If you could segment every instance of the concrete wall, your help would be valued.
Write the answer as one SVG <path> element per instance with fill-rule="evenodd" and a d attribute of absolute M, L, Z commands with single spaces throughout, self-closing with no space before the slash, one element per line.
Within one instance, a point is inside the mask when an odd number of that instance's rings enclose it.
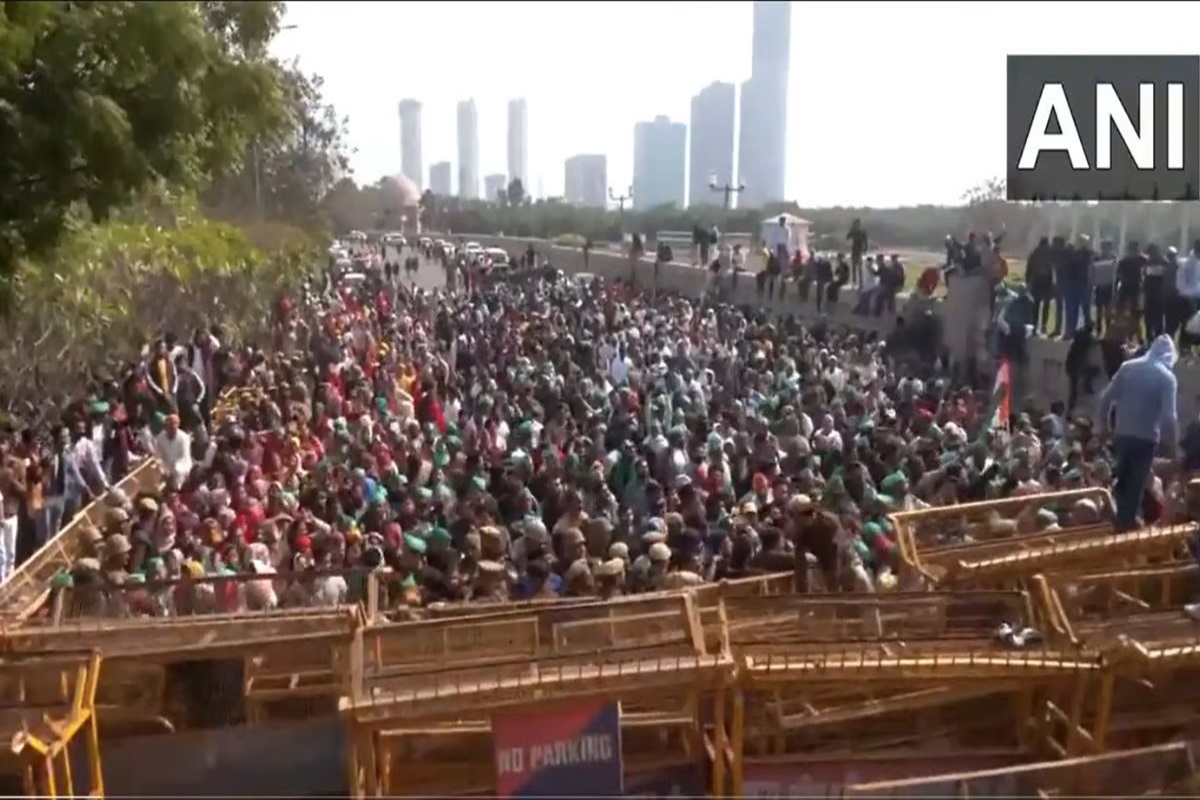
<path fill-rule="evenodd" d="M 1064 366 L 1067 350 L 1067 343 L 1035 338 L 1029 342 L 1029 372 L 1026 377 L 1030 392 L 1044 405 L 1055 399 L 1067 399 L 1068 387 Z M 609 279 L 629 279 L 630 266 L 627 256 L 608 250 L 592 250 L 585 268 L 582 250 L 552 244 L 542 240 L 532 240 L 535 250 L 567 274 L 587 271 Z M 688 263 L 675 262 L 661 266 L 659 280 L 662 289 L 692 295 L 700 294 L 704 287 L 709 273 Z M 1175 370 L 1180 382 L 1179 409 L 1183 424 L 1192 421 L 1200 410 L 1200 363 L 1180 363 Z M 851 314 L 846 295 L 827 315 L 833 323 L 864 330 L 887 331 L 891 323 L 878 319 L 870 319 Z M 500 247 L 515 255 L 524 252 L 531 240 L 468 234 L 462 234 L 464 240 L 477 241 L 485 247 Z M 817 316 L 814 302 L 802 303 L 793 295 L 783 302 L 763 303 L 772 310 L 790 313 L 816 320 Z M 748 277 L 738 285 L 736 303 L 758 304 L 753 278 Z M 647 259 L 638 275 L 640 285 L 649 286 L 652 279 L 652 261 Z M 947 335 L 956 335 L 954 331 L 947 331 Z"/>

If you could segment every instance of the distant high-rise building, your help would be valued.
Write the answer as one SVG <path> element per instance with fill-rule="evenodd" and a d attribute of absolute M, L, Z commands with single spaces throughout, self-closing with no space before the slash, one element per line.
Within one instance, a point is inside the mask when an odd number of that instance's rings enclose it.
<path fill-rule="evenodd" d="M 420 188 L 424 186 L 423 174 L 424 170 L 422 155 L 422 105 L 418 100 L 407 99 L 400 102 L 398 108 L 399 112 L 401 135 L 401 172 Z"/>
<path fill-rule="evenodd" d="M 681 208 L 685 206 L 687 126 L 682 123 L 674 123 L 665 116 L 658 116 L 651 122 L 636 123 L 634 131 L 634 154 L 633 207 L 639 211 L 667 204 Z"/>
<path fill-rule="evenodd" d="M 742 84 L 738 179 L 745 187 L 739 198 L 739 204 L 745 208 L 785 200 L 788 75 L 790 66 L 790 3 L 782 0 L 756 0 L 753 9 L 753 48 L 751 77 Z"/>
<path fill-rule="evenodd" d="M 479 152 L 478 117 L 474 99 L 458 102 L 457 111 L 458 187 L 458 195 L 465 199 L 478 199 L 480 190 L 479 181 Z"/>
<path fill-rule="evenodd" d="M 689 205 L 693 206 L 722 204 L 724 200 L 711 190 L 709 184 L 714 177 L 720 185 L 734 181 L 734 151 L 736 88 L 733 84 L 714 82 L 693 97 L 691 107 L 689 183 Z"/>
<path fill-rule="evenodd" d="M 522 98 L 509 101 L 507 109 L 507 167 L 509 180 L 519 179 L 526 192 L 529 192 L 528 173 L 528 110 L 526 100 Z"/>
<path fill-rule="evenodd" d="M 597 154 L 580 154 L 567 159 L 564 164 L 564 197 L 567 202 L 576 206 L 602 208 L 606 207 L 607 197 L 607 160 L 605 155 Z"/>
<path fill-rule="evenodd" d="M 435 195 L 442 196 L 451 196 L 453 193 L 453 172 L 451 163 L 448 161 L 443 161 L 433 164 L 430 168 L 430 189 Z"/>
<path fill-rule="evenodd" d="M 484 194 L 483 199 L 492 202 L 497 201 L 499 195 L 507 191 L 508 180 L 506 175 L 498 173 L 484 176 Z"/>

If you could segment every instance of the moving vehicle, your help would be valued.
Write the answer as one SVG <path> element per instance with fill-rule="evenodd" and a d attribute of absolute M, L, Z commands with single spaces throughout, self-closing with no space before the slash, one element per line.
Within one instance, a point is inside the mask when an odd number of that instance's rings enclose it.
<path fill-rule="evenodd" d="M 493 268 L 500 266 L 508 267 L 511 266 L 508 254 L 503 248 L 487 248 L 482 251 L 482 258 L 491 264 Z"/>

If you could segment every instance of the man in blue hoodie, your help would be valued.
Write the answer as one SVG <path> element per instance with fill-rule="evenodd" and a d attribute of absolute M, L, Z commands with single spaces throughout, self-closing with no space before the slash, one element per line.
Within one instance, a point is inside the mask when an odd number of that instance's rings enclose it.
<path fill-rule="evenodd" d="M 1145 354 L 1127 361 L 1119 368 L 1100 397 L 1099 418 L 1102 434 L 1112 425 L 1115 462 L 1113 490 L 1116 504 L 1116 529 L 1122 531 L 1135 528 L 1145 488 L 1150 476 L 1156 451 L 1161 446 L 1167 455 L 1174 452 L 1177 439 L 1177 380 L 1173 370 L 1177 357 L 1174 341 L 1164 334 L 1156 337 Z M 1111 420 L 1115 409 L 1115 423 Z"/>

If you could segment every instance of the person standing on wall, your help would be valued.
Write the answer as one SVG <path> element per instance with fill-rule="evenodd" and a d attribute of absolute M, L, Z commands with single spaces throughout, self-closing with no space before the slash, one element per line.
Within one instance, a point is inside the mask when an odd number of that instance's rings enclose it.
<path fill-rule="evenodd" d="M 862 224 L 861 219 L 855 217 L 846 238 L 850 244 L 851 256 L 852 278 L 854 285 L 861 288 L 864 284 L 864 274 L 863 269 L 864 257 L 869 245 L 868 235 Z"/>
<path fill-rule="evenodd" d="M 1050 245 L 1049 257 L 1051 264 L 1053 282 L 1054 322 L 1053 329 L 1048 335 L 1052 338 L 1062 337 L 1065 318 L 1065 275 L 1072 248 L 1063 236 L 1055 236 Z"/>
<path fill-rule="evenodd" d="M 1147 258 L 1142 254 L 1139 242 L 1131 241 L 1126 245 L 1126 253 L 1117 264 L 1116 311 L 1137 326 L 1141 312 L 1141 296 L 1143 277 Z M 1138 340 L 1143 341 L 1139 333 Z"/>
<path fill-rule="evenodd" d="M 1123 363 L 1100 396 L 1098 414 L 1101 438 L 1106 438 L 1111 425 L 1115 460 L 1113 492 L 1116 504 L 1116 531 L 1127 531 L 1135 528 L 1144 493 L 1150 477 L 1156 452 L 1161 448 L 1166 456 L 1174 454 L 1178 433 L 1177 399 L 1178 383 L 1173 370 L 1178 356 L 1174 343 L 1165 333 L 1154 339 L 1146 353 Z"/>
<path fill-rule="evenodd" d="M 765 244 L 769 252 L 766 269 L 767 300 L 774 300 L 776 281 L 780 279 L 791 260 L 791 232 L 788 226 L 788 220 L 786 215 L 781 215 L 778 219 L 778 224 L 769 229 Z"/>
<path fill-rule="evenodd" d="M 1193 243 L 1191 250 L 1179 265 L 1176 277 L 1176 290 L 1179 297 L 1180 308 L 1179 313 L 1182 319 L 1180 325 L 1179 340 L 1180 350 L 1186 354 L 1190 353 L 1198 340 L 1189 330 L 1189 324 L 1193 316 L 1200 312 L 1200 238 Z"/>
<path fill-rule="evenodd" d="M 1147 259 L 1143 284 L 1144 297 L 1143 320 L 1145 329 L 1146 341 L 1153 341 L 1164 332 L 1164 315 L 1166 299 L 1166 284 L 1167 260 L 1157 244 L 1150 244 L 1147 248 Z"/>
<path fill-rule="evenodd" d="M 1178 291 L 1178 275 L 1181 264 L 1178 249 L 1171 245 L 1165 249 L 1166 268 L 1164 275 L 1164 332 L 1177 342 L 1177 346 L 1181 345 L 1182 341 L 1179 337 L 1183 324 L 1187 321 L 1183 301 Z"/>
<path fill-rule="evenodd" d="M 1065 264 L 1062 270 L 1062 289 L 1065 308 L 1065 327 L 1062 337 L 1070 339 L 1081 324 L 1090 326 L 1091 310 L 1089 286 L 1094 258 L 1094 252 L 1091 247 L 1090 238 L 1085 235 L 1078 235 L 1074 248 L 1070 250 Z"/>
<path fill-rule="evenodd" d="M 1050 311 L 1054 292 L 1054 277 L 1053 260 L 1048 237 L 1042 237 L 1027 259 L 1026 272 L 1026 281 L 1034 307 L 1034 318 L 1035 332 L 1040 335 L 1048 332 Z"/>

